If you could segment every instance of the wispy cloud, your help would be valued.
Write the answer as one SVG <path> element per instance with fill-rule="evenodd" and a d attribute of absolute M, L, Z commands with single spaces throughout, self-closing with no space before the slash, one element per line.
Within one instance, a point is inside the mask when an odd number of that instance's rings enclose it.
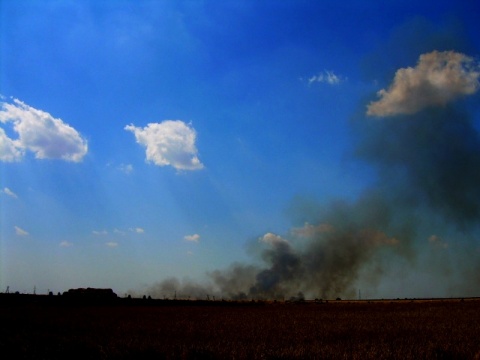
<path fill-rule="evenodd" d="M 331 85 L 336 85 L 346 81 L 348 79 L 347 78 L 336 74 L 332 71 L 324 70 L 324 71 L 319 73 L 319 74 L 312 76 L 308 79 L 308 84 L 310 85 L 314 83 L 325 83 Z"/>
<path fill-rule="evenodd" d="M 146 231 L 144 229 L 139 227 L 134 227 L 136 228 L 130 228 L 130 231 L 140 234 L 142 234 Z"/>
<path fill-rule="evenodd" d="M 315 225 L 309 224 L 307 221 L 302 228 L 295 228 L 291 231 L 293 235 L 302 237 L 311 238 L 320 234 L 325 233 L 333 232 L 334 230 L 333 226 L 329 224 L 325 223 L 317 224 L 319 225 Z"/>
<path fill-rule="evenodd" d="M 64 241 L 60 242 L 59 246 L 62 247 L 72 247 L 73 245 L 73 243 L 67 241 Z"/>
<path fill-rule="evenodd" d="M 105 243 L 106 246 L 112 248 L 118 247 L 118 243 L 116 242 L 110 241 L 112 242 L 109 242 Z"/>
<path fill-rule="evenodd" d="M 184 238 L 185 240 L 190 242 L 194 242 L 198 243 L 200 238 L 200 235 L 198 234 L 191 234 L 193 235 L 188 235 L 184 236 Z"/>
<path fill-rule="evenodd" d="M 27 231 L 17 226 L 14 226 L 15 230 L 17 236 L 27 236 L 30 234 Z"/>
<path fill-rule="evenodd" d="M 434 51 L 420 56 L 418 63 L 414 68 L 410 67 L 397 70 L 393 82 L 387 90 L 383 89 L 377 93 L 379 100 L 371 102 L 367 107 L 367 115 L 374 116 L 392 116 L 398 114 L 412 114 L 430 106 L 442 106 L 462 96 L 473 94 L 479 89 L 480 66 L 474 59 L 464 54 L 452 51 L 439 52 Z"/>
<path fill-rule="evenodd" d="M 180 120 L 166 120 L 160 123 L 151 123 L 143 128 L 137 127 L 133 125 L 126 125 L 125 130 L 133 132 L 138 143 L 146 147 L 146 160 L 152 162 L 156 165 L 161 166 L 171 166 L 178 170 L 198 170 L 204 168 L 198 157 L 198 152 L 195 144 L 196 138 L 196 132 L 192 126 Z"/>
<path fill-rule="evenodd" d="M 123 235 L 121 236 L 127 235 L 127 230 L 122 230 L 118 228 L 114 228 L 111 232 L 107 230 L 94 230 L 93 229 L 92 234 L 98 236 L 105 236 L 111 233 L 115 234 L 116 235 Z M 142 234 L 146 232 L 145 231 L 144 229 L 140 227 L 130 227 L 132 228 L 128 228 L 128 231 L 134 233 L 138 234 Z"/>
<path fill-rule="evenodd" d="M 75 129 L 61 120 L 44 111 L 36 109 L 17 99 L 13 99 L 13 102 L 9 102 L 1 101 L 0 120 L 0 124 L 12 123 L 14 132 L 18 134 L 18 139 L 12 139 L 7 136 L 4 129 L 0 128 L 0 160 L 7 162 L 20 161 L 27 150 L 34 153 L 37 159 L 60 159 L 73 162 L 77 162 L 81 161 L 87 152 L 88 147 L 87 142 Z"/>
<path fill-rule="evenodd" d="M 120 230 L 116 228 L 113 230 L 114 235 L 115 234 L 121 235 L 125 235 L 127 233 L 124 231 Z"/>
<path fill-rule="evenodd" d="M 119 170 L 127 175 L 132 173 L 133 171 L 133 165 L 131 164 L 121 164 L 118 166 L 118 170 Z"/>
<path fill-rule="evenodd" d="M 1 192 L 13 198 L 17 199 L 18 197 L 14 192 L 7 187 L 5 187 Z"/>

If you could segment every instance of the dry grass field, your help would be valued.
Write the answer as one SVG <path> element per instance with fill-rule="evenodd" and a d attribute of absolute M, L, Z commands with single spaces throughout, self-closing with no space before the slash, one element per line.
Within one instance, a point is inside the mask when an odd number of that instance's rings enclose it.
<path fill-rule="evenodd" d="M 465 300 L 349 302 L 345 301 L 332 301 L 321 304 L 310 303 L 298 304 L 272 303 L 207 305 L 183 304 L 132 306 L 121 305 L 105 306 L 62 306 L 30 303 L 0 305 L 0 346 L 2 353 L 10 353 L 14 359 L 44 359 L 67 358 L 102 359 L 365 359 L 480 359 L 480 300 Z"/>

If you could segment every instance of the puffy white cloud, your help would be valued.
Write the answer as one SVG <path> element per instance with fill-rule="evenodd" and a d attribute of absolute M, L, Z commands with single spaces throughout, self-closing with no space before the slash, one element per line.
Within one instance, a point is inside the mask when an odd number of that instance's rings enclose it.
<path fill-rule="evenodd" d="M 14 226 L 15 230 L 17 236 L 27 236 L 30 234 L 27 231 L 17 226 Z"/>
<path fill-rule="evenodd" d="M 1 191 L 1 192 L 13 198 L 17 199 L 18 197 L 13 191 L 6 187 Z"/>
<path fill-rule="evenodd" d="M 316 82 L 321 83 L 326 83 L 331 85 L 335 85 L 340 83 L 346 81 L 346 78 L 343 77 L 336 74 L 332 71 L 328 71 L 326 70 L 316 75 L 313 76 L 308 79 L 308 83 L 309 85 Z"/>
<path fill-rule="evenodd" d="M 195 145 L 196 137 L 196 132 L 191 126 L 179 120 L 166 120 L 160 123 L 149 123 L 146 127 L 142 128 L 131 125 L 127 125 L 124 129 L 134 133 L 137 143 L 141 144 L 146 147 L 146 160 L 150 161 L 159 166 L 165 166 L 170 165 L 179 170 L 193 170 L 202 169 L 203 165 L 198 158 L 198 152 Z"/>
<path fill-rule="evenodd" d="M 33 152 L 38 159 L 60 159 L 68 161 L 77 162 L 81 161 L 87 152 L 88 149 L 87 142 L 74 128 L 65 123 L 60 119 L 55 118 L 48 113 L 34 108 L 17 99 L 13 99 L 13 103 L 1 102 L 0 118 L 0 122 L 4 124 L 9 123 L 13 123 L 13 129 L 18 135 L 18 139 L 14 140 L 8 137 L 3 129 L 0 129 L 0 160 L 5 161 L 20 161 L 26 150 Z"/>
<path fill-rule="evenodd" d="M 112 248 L 114 248 L 118 246 L 118 243 L 116 242 L 110 241 L 112 242 L 109 242 L 105 243 L 106 246 Z"/>
<path fill-rule="evenodd" d="M 435 51 L 421 55 L 416 67 L 401 68 L 396 72 L 393 82 L 387 90 L 383 89 L 378 92 L 379 100 L 371 102 L 367 107 L 367 115 L 374 116 L 390 116 L 398 114 L 412 114 L 430 106 L 441 106 L 459 97 L 475 93 L 479 89 L 480 66 L 473 58 L 461 53 L 450 51 L 440 52 Z"/>
<path fill-rule="evenodd" d="M 73 243 L 67 241 L 63 241 L 58 245 L 61 247 L 72 247 L 73 245 Z"/>
<path fill-rule="evenodd" d="M 192 235 L 187 235 L 183 238 L 187 241 L 192 242 L 198 242 L 200 238 L 200 235 L 198 234 L 194 234 Z"/>
<path fill-rule="evenodd" d="M 140 234 L 142 234 L 146 231 L 142 228 L 138 227 L 134 228 L 131 228 L 130 231 Z"/>
<path fill-rule="evenodd" d="M 270 245 L 273 246 L 280 244 L 288 244 L 288 241 L 280 236 L 269 232 L 270 233 L 267 233 L 258 239 L 262 242 Z"/>

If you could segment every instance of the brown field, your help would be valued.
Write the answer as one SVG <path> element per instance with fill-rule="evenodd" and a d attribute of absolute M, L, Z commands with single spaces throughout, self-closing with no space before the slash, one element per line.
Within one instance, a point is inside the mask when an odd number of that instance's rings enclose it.
<path fill-rule="evenodd" d="M 122 302 L 112 306 L 54 305 L 41 303 L 0 304 L 0 348 L 3 354 L 10 353 L 14 359 L 44 359 L 67 358 L 104 359 L 146 358 L 157 359 L 449 359 L 480 359 L 480 299 L 465 300 L 403 301 L 332 301 L 320 304 L 248 303 L 200 304 L 184 302 L 180 305 L 173 302 L 161 305 L 152 304 L 129 306 Z"/>

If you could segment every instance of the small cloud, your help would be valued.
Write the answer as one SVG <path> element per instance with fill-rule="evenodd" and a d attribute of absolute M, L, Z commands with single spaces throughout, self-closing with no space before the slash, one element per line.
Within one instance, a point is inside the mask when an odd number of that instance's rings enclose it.
<path fill-rule="evenodd" d="M 93 230 L 92 233 L 93 234 L 98 236 L 103 235 L 107 235 L 108 233 L 108 231 L 104 230 L 99 231 L 95 230 Z"/>
<path fill-rule="evenodd" d="M 430 106 L 443 106 L 459 97 L 474 94 L 479 88 L 480 66 L 473 58 L 454 51 L 434 51 L 420 56 L 418 63 L 415 67 L 402 68 L 397 70 L 393 82 L 387 90 L 383 89 L 377 93 L 379 100 L 371 102 L 367 107 L 367 116 L 391 116 L 399 114 L 413 114 Z"/>
<path fill-rule="evenodd" d="M 336 74 L 332 71 L 323 70 L 325 71 L 321 72 L 317 75 L 311 76 L 308 80 L 308 84 L 310 85 L 314 83 L 325 83 L 331 85 L 336 85 L 346 81 L 348 79 L 346 78 Z"/>
<path fill-rule="evenodd" d="M 74 162 L 80 162 L 87 152 L 88 148 L 87 142 L 75 129 L 58 118 L 55 118 L 49 113 L 32 107 L 17 99 L 13 99 L 13 102 L 0 101 L 0 124 L 12 123 L 14 132 L 18 134 L 18 139 L 10 139 L 5 132 L 4 129 L 0 128 L 0 160 L 7 162 L 20 161 L 27 150 L 34 153 L 36 159 L 59 159 Z M 1 100 L 6 99 L 2 96 Z"/>
<path fill-rule="evenodd" d="M 106 246 L 112 248 L 114 248 L 118 246 L 118 243 L 116 242 L 109 242 L 105 243 Z"/>
<path fill-rule="evenodd" d="M 120 230 L 116 228 L 113 230 L 113 233 L 121 235 L 125 235 L 126 234 L 125 231 Z"/>
<path fill-rule="evenodd" d="M 29 234 L 28 232 L 21 228 L 17 226 L 14 226 L 15 230 L 17 236 L 28 236 Z"/>
<path fill-rule="evenodd" d="M 146 231 L 142 228 L 138 227 L 134 228 L 130 228 L 129 230 L 136 233 L 141 234 L 142 234 Z"/>
<path fill-rule="evenodd" d="M 123 172 L 128 175 L 129 174 L 133 172 L 133 165 L 129 164 L 120 164 L 118 167 L 118 171 L 119 169 L 122 173 Z"/>
<path fill-rule="evenodd" d="M 158 166 L 171 166 L 178 170 L 198 170 L 204 167 L 198 157 L 198 152 L 195 144 L 196 138 L 196 132 L 192 126 L 180 120 L 166 120 L 160 123 L 149 123 L 146 127 L 142 128 L 131 125 L 127 125 L 124 129 L 132 132 L 135 136 L 137 143 L 146 147 L 146 160 L 153 163 Z"/>
<path fill-rule="evenodd" d="M 280 236 L 269 232 L 259 238 L 259 241 L 270 245 L 273 246 L 275 246 L 281 244 L 288 244 L 288 241 Z"/>
<path fill-rule="evenodd" d="M 185 240 L 190 242 L 194 242 L 198 243 L 200 238 L 200 235 L 198 234 L 194 234 L 192 235 L 188 235 L 184 236 L 184 238 Z"/>
<path fill-rule="evenodd" d="M 10 188 L 5 187 L 1 192 L 13 198 L 17 199 L 18 197 L 14 192 L 9 189 Z"/>
<path fill-rule="evenodd" d="M 73 243 L 67 241 L 63 241 L 58 245 L 61 247 L 72 247 L 73 245 Z"/>

